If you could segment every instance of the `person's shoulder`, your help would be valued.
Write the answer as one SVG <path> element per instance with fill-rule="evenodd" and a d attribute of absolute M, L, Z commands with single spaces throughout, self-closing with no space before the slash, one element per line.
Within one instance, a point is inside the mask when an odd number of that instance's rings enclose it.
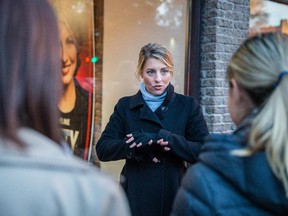
<path fill-rule="evenodd" d="M 179 104 L 183 104 L 183 106 L 185 106 L 189 109 L 193 109 L 197 107 L 199 107 L 199 103 L 194 97 L 178 93 L 175 93 L 174 101 Z"/>
<path fill-rule="evenodd" d="M 141 93 L 140 95 L 138 91 L 136 94 L 130 95 L 126 95 L 118 99 L 118 100 L 117 104 L 121 104 L 130 103 L 131 101 L 132 99 L 132 101 L 139 100 L 139 99 L 141 95 Z"/>
<path fill-rule="evenodd" d="M 222 133 L 216 134 L 218 133 L 211 133 L 207 136 L 206 136 L 204 145 L 202 146 L 202 150 L 206 151 L 209 150 L 223 150 L 230 151 L 236 148 L 243 148 L 243 144 L 245 140 L 243 137 L 244 136 L 239 136 L 238 134 Z"/>
<path fill-rule="evenodd" d="M 130 101 L 131 99 L 134 95 L 127 95 L 129 96 L 124 96 L 120 98 L 119 98 L 118 102 L 121 102 Z"/>
<path fill-rule="evenodd" d="M 197 100 L 192 96 L 190 96 L 178 93 L 175 92 L 175 97 L 182 100 L 193 102 L 197 102 Z"/>

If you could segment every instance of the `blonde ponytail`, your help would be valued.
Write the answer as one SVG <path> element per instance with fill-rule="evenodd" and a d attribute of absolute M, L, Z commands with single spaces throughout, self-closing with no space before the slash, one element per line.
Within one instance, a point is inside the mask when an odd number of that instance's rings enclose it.
<path fill-rule="evenodd" d="M 259 149 L 265 148 L 265 149 L 269 163 L 274 173 L 284 185 L 287 197 L 288 197 L 288 126 L 287 128 L 288 120 L 288 97 L 288 77 L 286 76 L 279 84 L 270 97 L 266 104 L 261 111 L 255 118 L 253 121 L 249 138 L 248 148 L 253 152 L 257 151 Z"/>

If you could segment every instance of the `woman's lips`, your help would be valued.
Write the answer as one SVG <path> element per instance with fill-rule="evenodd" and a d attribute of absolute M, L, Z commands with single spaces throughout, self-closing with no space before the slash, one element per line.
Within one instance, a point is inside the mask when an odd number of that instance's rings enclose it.
<path fill-rule="evenodd" d="M 161 85 L 158 85 L 154 86 L 154 89 L 157 90 L 161 90 L 162 88 L 162 86 Z"/>
<path fill-rule="evenodd" d="M 62 68 L 62 72 L 63 74 L 67 74 L 69 72 L 70 66 L 69 64 L 69 66 L 65 66 Z"/>

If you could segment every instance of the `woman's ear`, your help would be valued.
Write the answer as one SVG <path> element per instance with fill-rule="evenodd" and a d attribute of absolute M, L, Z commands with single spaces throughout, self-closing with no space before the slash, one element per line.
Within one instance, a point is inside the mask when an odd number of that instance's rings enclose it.
<path fill-rule="evenodd" d="M 240 85 L 238 84 L 236 80 L 232 78 L 229 82 L 229 86 L 232 92 L 234 97 L 236 98 L 234 99 L 240 100 L 237 102 L 243 103 L 244 101 L 245 105 L 251 105 L 252 101 L 246 90 Z"/>
<path fill-rule="evenodd" d="M 244 88 L 237 83 L 235 79 L 231 79 L 229 82 L 229 94 L 228 107 L 232 121 L 233 121 L 237 126 L 247 114 L 254 106 L 254 105 L 247 92 Z"/>
<path fill-rule="evenodd" d="M 236 81 L 236 80 L 232 78 L 232 79 L 229 80 L 229 93 L 228 108 L 232 121 L 237 125 L 241 122 L 246 113 L 245 110 L 245 105 L 243 102 L 242 96 L 241 89 L 239 85 Z"/>
<path fill-rule="evenodd" d="M 233 98 L 235 101 L 236 102 L 240 102 L 242 92 L 241 94 L 241 92 L 242 90 L 239 85 L 236 81 L 236 80 L 232 78 L 231 80 L 230 78 L 229 85 L 229 96 Z"/>

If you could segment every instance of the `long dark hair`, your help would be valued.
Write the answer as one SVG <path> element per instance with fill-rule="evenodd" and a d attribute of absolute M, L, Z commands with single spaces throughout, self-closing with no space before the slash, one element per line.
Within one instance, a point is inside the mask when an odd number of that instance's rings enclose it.
<path fill-rule="evenodd" d="M 61 141 L 61 132 L 59 124 L 59 115 L 57 106 L 62 93 L 60 72 L 61 70 L 59 34 L 58 27 L 55 15 L 47 0 L 0 0 L 0 12 L 1 16 L 0 23 L 0 122 L 0 135 L 14 140 L 21 145 L 21 143 L 17 137 L 17 129 L 21 127 L 29 127 L 45 135 L 58 143 Z"/>

